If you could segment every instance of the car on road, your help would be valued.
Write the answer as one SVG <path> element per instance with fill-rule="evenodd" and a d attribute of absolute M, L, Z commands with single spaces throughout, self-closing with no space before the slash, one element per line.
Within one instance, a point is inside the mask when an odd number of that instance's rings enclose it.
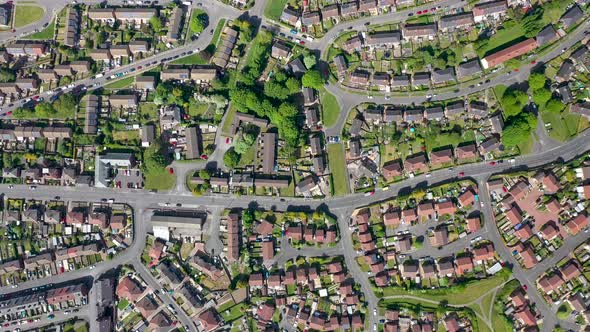
<path fill-rule="evenodd" d="M 460 172 L 459 171 L 458 176 L 461 177 L 465 176 L 465 173 L 464 172 Z"/>
<path fill-rule="evenodd" d="M 295 34 L 296 35 L 298 33 L 297 30 L 293 29 L 291 29 L 290 32 L 291 34 Z"/>
<path fill-rule="evenodd" d="M 522 286 L 525 291 L 528 290 L 528 286 L 525 284 L 523 285 Z"/>
<path fill-rule="evenodd" d="M 514 164 L 515 163 L 515 159 L 513 158 L 509 160 L 509 164 L 510 163 Z"/>
<path fill-rule="evenodd" d="M 36 186 L 33 185 L 28 188 L 31 190 L 36 190 Z"/>
<path fill-rule="evenodd" d="M 493 166 L 496 165 L 496 162 L 494 161 L 490 161 L 489 164 L 489 165 Z"/>
<path fill-rule="evenodd" d="M 54 314 L 50 314 L 46 317 L 50 320 L 51 320 L 55 318 L 55 315 Z"/>
<path fill-rule="evenodd" d="M 375 194 L 375 191 L 373 191 L 365 193 L 365 195 L 366 197 L 371 196 Z"/>

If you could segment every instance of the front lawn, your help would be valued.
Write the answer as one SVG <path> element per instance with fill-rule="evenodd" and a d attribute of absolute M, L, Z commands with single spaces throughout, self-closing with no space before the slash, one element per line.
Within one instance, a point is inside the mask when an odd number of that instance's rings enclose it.
<path fill-rule="evenodd" d="M 24 38 L 24 39 L 35 40 L 47 40 L 54 39 L 55 24 L 55 20 L 53 20 L 46 28 L 38 32 L 25 37 Z"/>
<path fill-rule="evenodd" d="M 171 62 L 171 64 L 182 65 L 203 65 L 208 63 L 208 61 L 204 59 L 202 55 L 199 53 L 195 53 L 190 55 L 176 60 Z"/>
<path fill-rule="evenodd" d="M 541 116 L 546 125 L 548 124 L 547 129 L 550 137 L 551 137 L 562 142 L 574 137 L 578 132 L 586 128 L 589 124 L 580 115 L 570 113 L 567 109 L 560 114 L 546 111 L 541 112 Z"/>
<path fill-rule="evenodd" d="M 509 27 L 507 26 L 500 30 L 499 30 L 487 40 L 478 42 L 476 51 L 479 57 L 483 57 L 489 53 L 492 53 L 502 48 L 502 49 L 512 45 L 524 39 L 525 32 L 521 25 L 514 23 L 514 25 Z"/>
<path fill-rule="evenodd" d="M 273 1 L 268 1 L 268 2 L 264 10 L 264 14 L 266 17 L 277 21 L 280 20 L 281 15 L 283 10 L 286 5 L 288 0 L 271 0 Z"/>
<path fill-rule="evenodd" d="M 340 107 L 335 97 L 330 93 L 325 90 L 323 87 L 320 91 L 320 99 L 322 106 L 322 120 L 325 127 L 331 127 L 336 124 L 340 114 Z"/>
<path fill-rule="evenodd" d="M 14 27 L 17 28 L 25 26 L 33 23 L 43 18 L 44 13 L 44 9 L 38 5 L 32 4 L 25 5 L 17 5 L 16 7 Z"/>
<path fill-rule="evenodd" d="M 144 186 L 148 191 L 153 189 L 158 190 L 169 190 L 173 188 L 175 184 L 175 176 L 169 173 L 167 169 L 161 169 L 163 170 L 148 172 L 144 172 L 145 180 Z"/>
<path fill-rule="evenodd" d="M 135 76 L 130 76 L 132 77 L 128 77 L 115 81 L 104 86 L 105 89 L 123 89 L 131 87 L 133 85 L 135 81 Z"/>
<path fill-rule="evenodd" d="M 348 177 L 346 168 L 344 151 L 344 147 L 341 143 L 339 144 L 329 144 L 327 148 L 330 168 L 332 176 L 333 195 L 338 196 L 344 195 L 349 193 Z"/>

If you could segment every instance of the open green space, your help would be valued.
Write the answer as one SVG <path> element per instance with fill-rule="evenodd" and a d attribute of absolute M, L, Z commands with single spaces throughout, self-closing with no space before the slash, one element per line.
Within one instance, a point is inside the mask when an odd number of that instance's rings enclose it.
<path fill-rule="evenodd" d="M 236 108 L 230 106 L 228 110 L 227 109 L 228 114 L 226 116 L 224 124 L 223 122 L 222 130 L 222 134 L 226 136 L 230 136 L 230 132 L 233 121 L 234 118 L 237 112 Z"/>
<path fill-rule="evenodd" d="M 271 0 L 273 1 L 268 1 L 268 2 L 264 10 L 264 15 L 268 18 L 275 20 L 279 20 L 283 10 L 288 0 Z"/>
<path fill-rule="evenodd" d="M 53 20 L 47 27 L 40 31 L 24 37 L 24 39 L 35 40 L 47 40 L 54 39 L 55 24 L 55 20 Z"/>
<path fill-rule="evenodd" d="M 35 4 L 31 3 L 32 4 L 24 4 L 20 5 L 20 4 L 16 6 L 14 27 L 17 28 L 25 26 L 35 22 L 43 18 L 44 12 L 43 8 Z"/>
<path fill-rule="evenodd" d="M 216 46 L 220 36 L 222 29 L 225 25 L 226 20 L 225 19 L 221 19 L 218 23 L 214 31 L 214 32 L 211 43 L 214 46 Z"/>
<path fill-rule="evenodd" d="M 208 62 L 202 55 L 201 53 L 195 53 L 188 56 L 180 58 L 171 62 L 171 64 L 182 65 L 200 65 L 207 64 Z"/>
<path fill-rule="evenodd" d="M 330 127 L 336 124 L 340 114 L 340 107 L 335 97 L 330 93 L 325 90 L 325 88 L 323 88 L 319 91 L 320 95 L 320 99 L 322 106 L 322 119 L 323 123 L 326 127 Z"/>
<path fill-rule="evenodd" d="M 240 303 L 236 305 L 235 305 L 228 309 L 220 313 L 223 318 L 225 322 L 230 323 L 235 320 L 243 316 L 246 311 L 247 307 L 244 303 Z"/>
<path fill-rule="evenodd" d="M 337 144 L 329 144 L 327 148 L 330 168 L 332 174 L 332 178 L 333 194 L 336 196 L 344 195 L 349 193 L 349 189 L 348 182 L 346 166 L 345 162 L 344 147 L 341 143 Z"/>
<path fill-rule="evenodd" d="M 469 303 L 479 298 L 483 294 L 503 284 L 510 276 L 509 271 L 505 270 L 507 272 L 500 272 L 489 278 L 477 280 L 472 280 L 465 283 L 446 288 L 435 289 L 413 290 L 407 290 L 397 287 L 388 287 L 383 290 L 383 297 L 386 298 L 390 296 L 411 295 L 434 301 L 440 301 L 447 300 L 449 304 L 462 305 Z"/>
<path fill-rule="evenodd" d="M 126 299 L 121 299 L 117 305 L 117 307 L 120 311 L 125 309 L 129 304 L 129 301 Z"/>
<path fill-rule="evenodd" d="M 110 83 L 104 86 L 105 89 L 122 89 L 131 87 L 134 83 L 135 82 L 135 78 L 134 76 L 130 76 Z"/>
<path fill-rule="evenodd" d="M 173 188 L 175 184 L 175 176 L 169 173 L 166 168 L 158 171 L 153 171 L 145 172 L 144 170 L 145 180 L 144 187 L 148 190 L 169 190 Z"/>
<path fill-rule="evenodd" d="M 587 122 L 579 115 L 573 114 L 566 110 L 561 113 L 557 113 L 546 111 L 541 112 L 540 114 L 544 122 L 547 126 L 549 136 L 555 139 L 563 142 L 575 136 L 580 131 L 587 127 Z"/>
<path fill-rule="evenodd" d="M 489 39 L 481 41 L 477 43 L 476 51 L 479 57 L 482 57 L 494 50 L 495 50 L 505 45 L 506 47 L 523 39 L 524 39 L 525 32 L 520 24 L 512 23 L 510 27 L 505 27 L 499 30 L 493 35 Z"/>

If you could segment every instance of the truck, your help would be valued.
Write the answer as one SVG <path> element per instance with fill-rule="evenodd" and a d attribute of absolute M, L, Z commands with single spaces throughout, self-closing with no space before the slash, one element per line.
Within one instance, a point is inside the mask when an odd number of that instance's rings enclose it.
<path fill-rule="evenodd" d="M 94 77 L 97 78 L 102 78 L 104 76 L 103 73 L 99 73 L 101 74 L 98 74 Z"/>

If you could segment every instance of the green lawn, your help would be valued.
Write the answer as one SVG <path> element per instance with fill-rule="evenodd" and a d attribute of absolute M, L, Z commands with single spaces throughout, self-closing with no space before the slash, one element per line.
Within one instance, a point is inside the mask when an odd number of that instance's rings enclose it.
<path fill-rule="evenodd" d="M 484 316 L 488 317 L 486 316 L 489 314 L 491 306 L 493 306 L 494 301 L 495 297 L 494 296 L 494 292 L 491 292 L 491 293 L 482 298 L 482 305 L 484 312 Z"/>
<path fill-rule="evenodd" d="M 171 64 L 182 65 L 201 65 L 206 64 L 209 62 L 208 61 L 204 59 L 202 55 L 199 53 L 195 53 L 190 55 L 176 60 L 171 62 Z"/>
<path fill-rule="evenodd" d="M 216 46 L 220 36 L 222 29 L 225 25 L 226 20 L 225 19 L 221 19 L 218 23 L 214 32 L 213 37 L 211 43 L 211 45 Z"/>
<path fill-rule="evenodd" d="M 144 123 L 148 123 L 152 121 L 157 121 L 158 119 L 158 106 L 152 103 L 147 103 L 143 102 L 139 104 L 139 111 L 141 118 L 141 122 Z"/>
<path fill-rule="evenodd" d="M 204 14 L 206 15 L 206 13 L 205 11 L 201 9 L 196 8 L 192 10 L 191 17 L 191 21 L 199 15 Z M 197 31 L 193 30 L 191 26 L 190 27 L 190 22 L 188 22 L 190 31 L 194 34 L 196 33 L 200 33 L 203 31 Z"/>
<path fill-rule="evenodd" d="M 24 37 L 24 39 L 35 40 L 45 40 L 54 39 L 55 21 L 55 20 L 44 29 L 36 33 Z"/>
<path fill-rule="evenodd" d="M 273 0 L 268 2 L 264 10 L 264 16 L 271 19 L 278 21 L 279 20 L 283 10 L 288 0 Z"/>
<path fill-rule="evenodd" d="M 120 311 L 125 309 L 129 304 L 129 301 L 127 299 L 124 299 L 120 300 L 117 306 Z"/>
<path fill-rule="evenodd" d="M 507 47 L 523 38 L 525 33 L 521 25 L 519 24 L 515 24 L 511 27 L 506 27 L 496 32 L 490 39 L 485 42 L 481 42 L 477 48 L 477 52 L 478 56 L 482 57 L 486 55 L 487 53 L 497 49 L 504 45 Z"/>
<path fill-rule="evenodd" d="M 327 148 L 328 152 L 329 164 L 332 175 L 332 179 L 333 193 L 336 196 L 344 195 L 349 193 L 348 177 L 346 168 L 344 151 L 344 147 L 341 143 L 339 144 L 329 144 Z"/>
<path fill-rule="evenodd" d="M 480 297 L 486 292 L 499 286 L 509 277 L 509 273 L 499 273 L 487 279 L 473 281 L 461 286 L 455 286 L 452 288 L 445 288 L 430 290 L 429 289 L 423 290 L 408 291 L 401 288 L 385 288 L 383 292 L 384 297 L 391 296 L 406 295 L 410 294 L 411 295 L 418 296 L 425 299 L 436 301 L 448 300 L 449 304 L 462 305 L 473 301 Z"/>
<path fill-rule="evenodd" d="M 17 28 L 25 26 L 35 22 L 43 18 L 44 12 L 43 8 L 35 4 L 29 4 L 25 5 L 16 5 L 15 19 L 14 26 Z"/>
<path fill-rule="evenodd" d="M 222 134 L 228 136 L 230 136 L 230 132 L 233 121 L 234 118 L 237 111 L 238 110 L 234 107 L 230 107 L 226 112 L 230 112 L 226 115 L 225 122 L 223 123 L 222 130 Z"/>
<path fill-rule="evenodd" d="M 226 323 L 231 322 L 243 316 L 246 309 L 246 305 L 244 303 L 240 303 L 220 313 Z"/>
<path fill-rule="evenodd" d="M 130 76 L 132 77 L 128 77 L 115 81 L 104 86 L 105 89 L 123 89 L 131 87 L 133 85 L 135 81 L 135 76 Z"/>
<path fill-rule="evenodd" d="M 144 185 L 145 189 L 150 190 L 154 189 L 157 190 L 169 190 L 173 188 L 175 184 L 175 176 L 169 173 L 165 168 L 160 171 L 154 172 L 144 172 L 145 177 L 145 181 Z"/>
<path fill-rule="evenodd" d="M 587 127 L 587 123 L 583 121 L 583 118 L 576 114 L 572 114 L 567 110 L 559 114 L 545 111 L 540 113 L 545 124 L 551 124 L 548 127 L 550 137 L 563 142 L 573 137 L 581 130 L 585 129 Z"/>
<path fill-rule="evenodd" d="M 323 87 L 320 91 L 320 98 L 322 105 L 322 118 L 323 124 L 327 127 L 331 127 L 336 124 L 337 121 L 340 114 L 340 107 L 335 97 L 331 94 L 324 89 Z"/>

